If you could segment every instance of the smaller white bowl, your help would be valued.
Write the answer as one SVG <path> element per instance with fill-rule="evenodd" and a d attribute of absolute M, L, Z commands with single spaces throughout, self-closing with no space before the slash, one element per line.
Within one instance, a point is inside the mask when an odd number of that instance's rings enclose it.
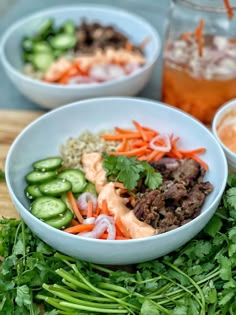
<path fill-rule="evenodd" d="M 225 116 L 226 115 L 233 111 L 234 111 L 235 115 L 235 122 L 236 120 L 236 99 L 234 99 L 224 104 L 219 108 L 214 117 L 212 124 L 212 131 L 214 135 L 222 147 L 226 156 L 228 164 L 230 171 L 235 172 L 236 172 L 236 153 L 232 152 L 221 140 L 218 133 L 218 129 L 223 120 Z M 236 141 L 236 139 L 233 139 L 233 141 Z"/>
<path fill-rule="evenodd" d="M 149 80 L 152 74 L 161 50 L 161 41 L 158 32 L 146 21 L 142 18 L 138 16 L 115 7 L 95 5 L 78 5 L 74 6 L 61 6 L 42 11 L 22 19 L 7 29 L 2 38 L 0 45 L 0 58 L 7 75 L 19 91 L 25 96 L 34 102 L 48 109 L 56 108 L 71 102 L 89 98 L 111 96 L 133 96 L 137 94 L 142 90 Z M 151 38 L 144 48 L 144 53 L 147 61 L 145 65 L 130 75 L 124 76 L 118 79 L 103 83 L 99 83 L 63 85 L 48 83 L 31 78 L 22 73 L 23 65 L 21 54 L 21 41 L 24 36 L 32 36 L 39 28 L 42 22 L 49 18 L 54 18 L 56 25 L 60 25 L 68 20 L 73 20 L 78 26 L 84 18 L 88 22 L 99 22 L 103 25 L 112 25 L 127 36 L 131 42 L 137 45 L 142 42 L 145 38 Z"/>

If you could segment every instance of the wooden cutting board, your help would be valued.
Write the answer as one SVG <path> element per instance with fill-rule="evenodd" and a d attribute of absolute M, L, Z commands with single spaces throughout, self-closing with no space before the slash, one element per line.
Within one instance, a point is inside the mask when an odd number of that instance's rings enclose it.
<path fill-rule="evenodd" d="M 37 111 L 13 110 L 0 110 L 0 169 L 4 170 L 7 153 L 13 141 L 16 137 L 27 125 L 38 117 L 44 113 Z M 10 218 L 19 217 L 11 201 L 5 182 L 0 182 L 0 217 Z"/>

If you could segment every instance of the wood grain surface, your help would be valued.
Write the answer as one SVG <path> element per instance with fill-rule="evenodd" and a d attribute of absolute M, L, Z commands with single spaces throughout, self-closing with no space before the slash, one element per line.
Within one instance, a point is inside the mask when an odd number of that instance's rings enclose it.
<path fill-rule="evenodd" d="M 6 157 L 9 149 L 12 143 L 18 134 L 31 122 L 41 115 L 42 115 L 42 112 L 17 110 L 0 110 L 0 170 L 4 170 Z M 19 217 L 11 201 L 5 182 L 0 182 L 0 217 L 10 218 L 11 217 Z"/>

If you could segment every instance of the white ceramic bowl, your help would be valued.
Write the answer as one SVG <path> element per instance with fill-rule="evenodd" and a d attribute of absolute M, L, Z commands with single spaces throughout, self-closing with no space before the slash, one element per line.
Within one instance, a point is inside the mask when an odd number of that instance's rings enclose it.
<path fill-rule="evenodd" d="M 236 154 L 233 152 L 226 146 L 224 144 L 221 140 L 218 134 L 217 130 L 220 124 L 221 124 L 224 117 L 233 110 L 235 114 L 236 110 L 236 99 L 234 99 L 222 105 L 218 110 L 215 115 L 213 119 L 212 126 L 212 131 L 214 135 L 222 147 L 225 153 L 228 163 L 230 171 L 235 172 L 236 170 Z M 233 142 L 236 139 L 232 139 Z"/>
<path fill-rule="evenodd" d="M 109 7 L 97 5 L 78 5 L 74 6 L 67 6 L 52 8 L 29 16 L 20 20 L 10 27 L 3 35 L 0 54 L 2 63 L 8 76 L 21 93 L 34 102 L 46 108 L 51 109 L 71 102 L 94 97 L 113 96 L 133 96 L 142 90 L 150 78 L 152 74 L 161 50 L 161 44 L 160 37 L 156 30 L 146 21 L 140 17 L 115 7 Z M 151 39 L 147 44 L 144 49 L 145 56 L 147 60 L 145 65 L 132 74 L 112 81 L 96 84 L 65 85 L 51 84 L 36 80 L 22 74 L 23 64 L 21 56 L 21 52 L 20 43 L 22 38 L 27 35 L 34 35 L 43 21 L 51 17 L 55 19 L 57 26 L 70 19 L 79 25 L 82 19 L 86 18 L 87 22 L 99 22 L 103 25 L 112 25 L 128 36 L 133 43 L 139 45 L 147 36 Z"/>
<path fill-rule="evenodd" d="M 157 102 L 134 98 L 99 98 L 78 102 L 53 110 L 37 119 L 23 130 L 13 143 L 8 153 L 6 161 L 6 180 L 10 195 L 19 213 L 28 226 L 44 241 L 59 251 L 84 260 L 104 264 L 130 264 L 150 260 L 171 252 L 191 239 L 205 226 L 216 210 L 225 187 L 228 173 L 225 155 L 220 145 L 210 131 L 198 121 L 181 111 Z M 39 220 L 28 211 L 29 205 L 24 193 L 25 182 L 24 177 L 31 169 L 33 162 L 39 159 L 59 154 L 60 145 L 66 142 L 67 138 L 77 136 L 85 129 L 95 132 L 116 126 L 132 128 L 132 120 L 137 120 L 142 124 L 166 133 L 173 133 L 181 138 L 181 148 L 190 149 L 201 147 L 208 148 L 202 157 L 210 166 L 205 179 L 210 181 L 215 188 L 206 199 L 200 215 L 190 222 L 174 230 L 158 235 L 146 238 L 123 241 L 105 241 L 81 238 L 53 228 Z"/>

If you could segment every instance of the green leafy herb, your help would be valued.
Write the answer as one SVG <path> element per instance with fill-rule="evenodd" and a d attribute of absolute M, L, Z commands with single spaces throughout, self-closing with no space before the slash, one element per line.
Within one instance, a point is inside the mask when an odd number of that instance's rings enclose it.
<path fill-rule="evenodd" d="M 105 154 L 103 156 L 103 168 L 105 169 L 108 181 L 115 181 L 123 183 L 128 190 L 132 190 L 137 187 L 140 179 L 144 179 L 144 183 L 148 188 L 153 189 L 158 188 L 162 181 L 162 177 L 160 173 L 156 172 L 154 168 L 149 164 L 145 161 L 140 161 L 135 157 L 117 156 Z"/>
<path fill-rule="evenodd" d="M 177 250 L 159 259 L 138 264 L 135 268 L 130 271 L 112 269 L 72 258 L 57 252 L 38 239 L 25 225 L 22 221 L 9 219 L 0 221 L 0 254 L 4 259 L 0 261 L 0 314 L 39 315 L 38 303 L 43 302 L 45 306 L 47 315 L 54 315 L 58 314 L 71 315 L 81 314 L 86 315 L 104 314 L 155 315 L 236 315 L 236 208 L 234 202 L 236 195 L 236 175 L 231 175 L 226 190 L 216 213 L 208 224 L 199 235 Z"/>
<path fill-rule="evenodd" d="M 0 171 L 0 182 L 3 181 L 5 181 L 5 174 L 1 169 Z"/>

